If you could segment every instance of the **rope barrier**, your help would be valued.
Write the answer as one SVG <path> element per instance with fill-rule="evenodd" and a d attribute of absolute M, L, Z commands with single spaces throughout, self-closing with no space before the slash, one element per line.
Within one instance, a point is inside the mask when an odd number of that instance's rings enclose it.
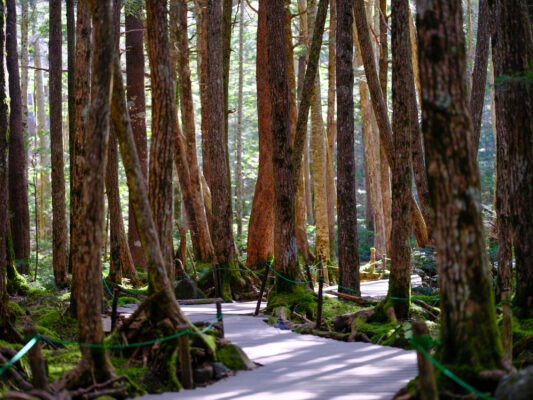
<path fill-rule="evenodd" d="M 487 395 L 476 389 L 469 384 L 458 377 L 451 371 L 446 368 L 441 364 L 432 356 L 425 349 L 433 347 L 430 342 L 430 347 L 425 347 L 424 344 L 428 340 L 424 337 L 420 337 L 415 340 L 413 336 L 410 341 L 411 345 L 417 350 L 421 353 L 446 376 L 452 380 L 460 386 L 466 390 L 476 395 L 484 400 L 497 400 L 492 397 Z"/>
<path fill-rule="evenodd" d="M 127 344 L 112 344 L 84 343 L 62 340 L 58 340 L 47 337 L 45 341 L 65 345 L 77 345 L 81 347 L 92 348 L 97 348 L 120 349 L 146 346 L 170 340 L 188 334 L 198 335 L 206 332 L 210 329 L 219 321 L 223 318 L 223 314 L 221 314 L 201 331 L 193 331 L 189 329 L 184 330 L 172 335 L 165 337 L 147 341 Z M 37 334 L 28 341 L 23 348 L 4 365 L 0 369 L 0 376 L 8 369 L 17 362 L 40 340 L 45 340 L 41 335 Z"/>

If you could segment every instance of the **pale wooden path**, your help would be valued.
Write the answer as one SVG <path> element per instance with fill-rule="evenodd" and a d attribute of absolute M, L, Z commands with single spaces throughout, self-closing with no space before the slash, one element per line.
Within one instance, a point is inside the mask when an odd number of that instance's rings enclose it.
<path fill-rule="evenodd" d="M 329 399 L 342 400 L 382 400 L 391 399 L 395 393 L 417 374 L 416 359 L 415 352 L 395 348 L 363 343 L 348 343 L 307 335 L 302 335 L 268 326 L 264 321 L 265 317 L 252 317 L 251 313 L 255 307 L 255 303 L 223 304 L 224 322 L 226 337 L 232 342 L 242 347 L 251 360 L 263 365 L 251 371 L 242 371 L 231 377 L 204 388 L 179 392 L 145 396 L 141 399 L 166 400 L 188 400 L 192 399 L 213 400 L 324 400 Z M 181 306 L 193 321 L 214 319 L 216 313 L 214 305 Z M 386 294 L 388 281 L 375 281 L 362 284 L 363 295 L 382 296 Z"/>

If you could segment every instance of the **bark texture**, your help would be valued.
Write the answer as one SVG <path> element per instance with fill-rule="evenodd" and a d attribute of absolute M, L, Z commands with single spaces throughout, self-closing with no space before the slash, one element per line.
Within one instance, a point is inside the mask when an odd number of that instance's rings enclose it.
<path fill-rule="evenodd" d="M 266 9 L 267 27 L 267 41 L 269 73 L 268 73 L 271 92 L 270 101 L 271 101 L 273 150 L 272 157 L 274 181 L 274 245 L 275 267 L 277 271 L 290 279 L 294 279 L 298 272 L 297 249 L 295 235 L 295 220 L 294 216 L 295 206 L 296 182 L 292 168 L 293 164 L 291 149 L 290 108 L 287 60 L 285 38 L 285 19 L 284 0 L 263 0 Z M 276 291 L 281 292 L 292 291 L 293 283 L 277 278 L 276 283 Z"/>
<path fill-rule="evenodd" d="M 50 128 L 50 135 L 52 170 L 52 202 L 53 216 L 52 220 L 53 228 L 53 269 L 56 286 L 61 287 L 67 283 L 67 230 L 64 169 L 62 119 L 62 49 L 61 0 L 50 0 L 49 4 L 50 10 L 49 35 L 49 78 Z"/>
<path fill-rule="evenodd" d="M 337 80 L 336 84 L 337 102 L 337 139 L 338 211 L 339 261 L 339 284 L 344 288 L 338 287 L 340 291 L 348 292 L 345 288 L 360 291 L 357 225 L 356 198 L 355 159 L 354 105 L 353 100 L 354 73 L 353 66 L 353 0 L 337 0 L 337 20 L 336 28 L 337 32 L 336 49 L 336 72 Z"/>
<path fill-rule="evenodd" d="M 136 13 L 126 13 L 125 19 L 126 39 L 126 70 L 127 98 L 129 106 L 129 113 L 139 159 L 141 171 L 146 182 L 147 181 L 148 167 L 147 159 L 148 155 L 146 125 L 145 115 L 146 111 L 145 88 L 145 68 L 144 45 L 144 29 L 142 21 L 142 12 Z M 133 261 L 136 266 L 146 268 L 146 264 L 136 224 L 131 202 L 129 204 L 129 214 L 128 241 Z"/>
<path fill-rule="evenodd" d="M 113 27 L 110 1 L 89 0 L 88 4 L 91 14 L 94 31 L 94 38 L 90 106 L 86 128 L 88 133 L 86 143 L 87 156 L 83 171 L 85 176 L 81 189 L 81 209 L 80 222 L 84 229 L 76 231 L 78 236 L 74 238 L 78 244 L 77 251 L 73 256 L 73 280 L 77 280 L 77 310 L 79 341 L 83 343 L 102 344 L 104 337 L 101 318 L 103 293 L 101 256 L 102 236 L 104 226 L 104 188 L 110 108 L 110 99 L 114 50 L 113 41 Z M 97 382 L 104 382 L 115 376 L 112 365 L 104 348 L 81 347 L 82 357 L 77 367 L 68 374 L 67 387 L 84 387 Z M 82 284 L 84 290 L 79 290 Z"/>
<path fill-rule="evenodd" d="M 522 0 L 506 1 L 493 0 L 490 2 L 494 27 L 492 41 L 494 68 L 496 78 L 495 97 L 497 117 L 498 146 L 507 147 L 497 151 L 503 156 L 508 152 L 508 159 L 498 158 L 498 167 L 504 174 L 497 184 L 504 184 L 501 180 L 506 180 L 509 195 L 510 219 L 516 263 L 516 280 L 517 284 L 514 302 L 518 309 L 520 316 L 527 318 L 533 316 L 533 227 L 531 223 L 533 216 L 533 126 L 531 118 L 533 111 L 533 89 L 530 82 L 523 82 L 532 71 L 531 60 L 533 56 L 533 36 L 525 4 Z"/>
<path fill-rule="evenodd" d="M 484 233 L 480 208 L 481 201 L 479 173 L 476 161 L 470 152 L 472 125 L 467 101 L 465 69 L 465 46 L 462 25 L 462 11 L 460 2 L 421 1 L 417 0 L 417 26 L 419 42 L 419 57 L 422 91 L 423 129 L 437 255 L 442 313 L 441 322 L 441 346 L 440 354 L 441 362 L 468 382 L 476 383 L 477 373 L 484 370 L 501 368 L 501 340 L 497 329 L 492 287 L 485 248 Z M 468 370 L 460 367 L 469 364 Z"/>
<path fill-rule="evenodd" d="M 172 197 L 172 178 L 173 144 L 175 130 L 177 125 L 175 107 L 175 88 L 172 76 L 169 49 L 168 25 L 167 16 L 167 0 L 148 0 L 146 4 L 147 18 L 147 46 L 150 64 L 152 91 L 152 134 L 150 150 L 149 189 L 149 197 L 155 223 L 158 231 L 161 250 L 169 278 L 173 280 L 174 273 L 173 268 L 172 211 L 173 206 Z"/>
<path fill-rule="evenodd" d="M 20 273 L 29 273 L 30 242 L 29 227 L 28 185 L 27 174 L 27 164 L 22 122 L 22 108 L 18 58 L 17 43 L 17 22 L 15 0 L 6 0 L 6 62 L 9 79 L 10 110 L 9 117 L 9 149 L 8 156 L 10 224 L 13 241 L 14 252 L 16 265 Z"/>
<path fill-rule="evenodd" d="M 259 17 L 257 35 L 256 75 L 259 147 L 259 164 L 258 175 L 254 193 L 249 225 L 247 247 L 248 257 L 247 264 L 251 267 L 261 267 L 274 253 L 274 183 L 272 157 L 273 153 L 271 122 L 271 102 L 268 69 L 267 30 L 266 1 L 259 1 Z"/>
<path fill-rule="evenodd" d="M 410 299 L 410 266 L 411 250 L 410 241 L 411 231 L 409 221 L 411 213 L 411 118 L 409 111 L 412 95 L 414 95 L 414 83 L 411 62 L 405 62 L 410 59 L 411 53 L 409 31 L 409 5 L 408 0 L 392 0 L 391 5 L 392 15 L 392 95 L 393 115 L 392 128 L 394 133 L 393 140 L 394 149 L 392 171 L 392 206 L 391 265 L 388 296 L 406 299 Z M 409 317 L 410 302 L 403 300 L 393 302 L 396 318 L 405 319 Z"/>

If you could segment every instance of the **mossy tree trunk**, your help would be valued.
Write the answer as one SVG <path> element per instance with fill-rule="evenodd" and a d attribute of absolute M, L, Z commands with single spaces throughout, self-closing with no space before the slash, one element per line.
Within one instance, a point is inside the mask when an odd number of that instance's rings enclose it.
<path fill-rule="evenodd" d="M 481 200 L 479 172 L 475 157 L 470 152 L 472 128 L 466 89 L 465 46 L 462 25 L 462 8 L 460 2 L 443 2 L 434 0 L 427 2 L 418 2 L 417 26 L 419 42 L 419 59 L 422 89 L 422 118 L 427 168 L 431 198 L 434 232 L 438 261 L 441 312 L 441 362 L 463 379 L 476 384 L 477 373 L 483 370 L 497 369 L 501 367 L 501 341 L 496 322 L 494 299 L 485 246 L 484 231 L 480 209 Z"/>
<path fill-rule="evenodd" d="M 339 263 L 339 285 L 356 291 L 360 291 L 356 198 L 355 149 L 354 115 L 353 92 L 354 80 L 353 57 L 353 0 L 337 0 L 337 13 L 336 28 L 337 32 L 336 49 L 336 72 L 337 80 L 336 84 L 337 102 L 337 146 L 338 150 L 337 159 L 338 191 Z M 339 291 L 349 292 L 350 291 L 339 287 Z"/>
<path fill-rule="evenodd" d="M 522 82 L 524 74 L 530 74 L 532 70 L 531 61 L 533 57 L 533 35 L 525 4 L 522 0 L 505 1 L 493 0 L 490 2 L 494 31 L 492 37 L 492 45 L 495 76 L 502 80 L 496 84 L 495 93 L 498 136 L 498 147 L 505 145 L 508 159 L 498 159 L 498 169 L 502 171 L 498 177 L 508 181 L 510 220 L 516 263 L 516 280 L 517 284 L 514 302 L 521 317 L 528 318 L 533 317 L 533 226 L 531 222 L 533 218 L 533 147 L 533 126 L 530 121 L 533 110 L 533 89 L 530 82 Z M 512 76 L 506 80 L 502 75 Z M 503 157 L 505 152 L 499 150 Z"/>
<path fill-rule="evenodd" d="M 77 244 L 77 253 L 73 255 L 73 278 L 78 288 L 76 300 L 79 338 L 80 343 L 102 344 L 104 339 L 101 316 L 103 294 L 101 249 L 104 224 L 104 205 L 105 167 L 106 163 L 110 108 L 110 99 L 114 50 L 113 31 L 111 1 L 88 0 L 88 5 L 90 10 L 94 32 L 94 36 L 90 106 L 87 123 L 86 151 L 90 156 L 86 160 L 83 170 L 84 177 L 81 187 L 81 209 L 80 222 L 84 229 L 76 230 L 77 234 L 73 239 Z M 100 382 L 104 382 L 115 376 L 114 371 L 105 348 L 91 348 L 81 346 L 82 357 L 76 368 L 69 372 L 66 380 L 68 388 L 83 387 Z"/>

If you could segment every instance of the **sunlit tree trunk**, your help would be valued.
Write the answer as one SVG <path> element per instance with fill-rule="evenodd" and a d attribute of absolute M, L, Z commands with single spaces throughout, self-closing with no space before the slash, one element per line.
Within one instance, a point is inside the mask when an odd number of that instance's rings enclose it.
<path fill-rule="evenodd" d="M 52 202 L 53 216 L 52 220 L 53 228 L 53 267 L 56 286 L 61 287 L 67 283 L 67 230 L 64 169 L 62 119 L 62 36 L 61 13 L 61 0 L 50 0 L 49 39 L 49 84 L 50 90 L 49 94 L 50 118 L 50 135 L 52 170 Z"/>
<path fill-rule="evenodd" d="M 145 88 L 145 67 L 144 44 L 144 29 L 142 19 L 142 9 L 137 13 L 131 13 L 127 12 L 125 16 L 126 42 L 126 68 L 127 96 L 132 127 L 141 168 L 145 181 L 147 182 L 148 165 L 147 161 L 148 157 L 146 123 L 145 115 L 146 111 Z M 129 214 L 128 241 L 133 261 L 136 266 L 140 266 L 146 269 L 146 264 L 135 220 L 131 202 L 129 204 Z"/>
<path fill-rule="evenodd" d="M 237 232 L 239 239 L 241 238 L 243 233 L 242 229 L 243 207 L 244 196 L 242 164 L 242 138 L 243 116 L 243 98 L 244 64 L 244 17 L 245 3 L 241 2 L 240 6 L 239 25 L 239 69 L 238 92 L 237 119 L 236 140 L 235 181 L 236 190 L 235 188 L 235 206 L 237 225 Z"/>
<path fill-rule="evenodd" d="M 448 368 L 475 386 L 479 383 L 477 374 L 484 370 L 501 368 L 501 341 L 497 326 L 491 279 L 485 248 L 484 230 L 480 208 L 481 200 L 479 170 L 475 159 L 470 152 L 472 129 L 466 88 L 465 45 L 462 27 L 462 8 L 460 2 L 431 1 L 417 1 L 417 26 L 419 42 L 419 56 L 422 91 L 422 115 L 424 139 L 439 274 L 440 302 L 442 310 L 440 336 L 442 344 L 439 351 L 441 362 Z"/>
<path fill-rule="evenodd" d="M 270 90 L 268 74 L 268 64 L 266 6 L 265 1 L 259 1 L 259 8 L 257 39 L 256 75 L 257 93 L 258 130 L 259 138 L 259 164 L 258 175 L 254 193 L 248 231 L 247 251 L 248 255 L 247 264 L 251 267 L 261 267 L 274 252 L 274 181 L 272 160 L 273 150 L 271 122 L 271 109 Z"/>
<path fill-rule="evenodd" d="M 150 150 L 149 189 L 150 202 L 159 237 L 161 249 L 169 277 L 172 281 L 174 276 L 173 265 L 172 212 L 173 205 L 172 198 L 172 179 L 173 145 L 175 131 L 177 124 L 174 83 L 171 71 L 167 16 L 167 0 L 148 0 L 146 4 L 147 18 L 147 46 L 150 64 L 152 91 L 152 134 Z"/>
<path fill-rule="evenodd" d="M 21 29 L 20 42 L 21 54 L 20 58 L 21 62 L 21 89 L 22 111 L 22 122 L 25 139 L 26 141 L 29 135 L 28 128 L 28 82 L 29 53 L 28 38 L 29 24 L 28 1 L 22 1 L 20 5 L 21 7 L 21 14 L 20 23 Z"/>
<path fill-rule="evenodd" d="M 102 344 L 104 337 L 101 318 L 103 293 L 101 248 L 104 219 L 104 198 L 105 174 L 110 108 L 110 99 L 114 50 L 111 1 L 88 0 L 94 31 L 94 38 L 90 106 L 87 122 L 86 150 L 89 155 L 84 166 L 84 178 L 81 187 L 81 210 L 80 221 L 84 228 L 76 231 L 77 252 L 73 256 L 73 280 L 77 280 L 77 310 L 79 341 L 83 343 Z M 76 368 L 69 372 L 67 379 L 67 387 L 71 388 L 84 387 L 94 383 L 105 382 L 116 375 L 105 348 L 97 348 L 81 347 L 82 357 Z"/>

